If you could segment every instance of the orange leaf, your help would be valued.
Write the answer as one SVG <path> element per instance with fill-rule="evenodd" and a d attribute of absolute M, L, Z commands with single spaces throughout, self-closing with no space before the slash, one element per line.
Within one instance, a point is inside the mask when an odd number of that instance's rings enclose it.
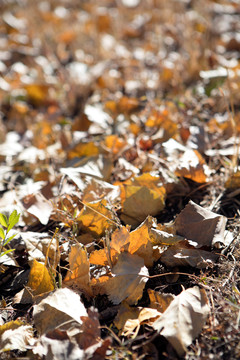
<path fill-rule="evenodd" d="M 204 183 L 207 181 L 207 177 L 206 173 L 207 167 L 203 158 L 197 150 L 187 150 L 180 159 L 180 164 L 176 170 L 175 169 L 175 174 L 176 176 L 188 178 L 196 182 L 200 183 Z"/>
<path fill-rule="evenodd" d="M 104 141 L 104 146 L 110 150 L 112 154 L 116 155 L 121 150 L 125 147 L 127 143 L 122 139 L 120 138 L 116 135 L 110 135 L 106 137 Z"/>
<path fill-rule="evenodd" d="M 153 246 L 150 240 L 149 233 L 149 229 L 151 226 L 153 221 L 151 217 L 147 217 L 147 219 L 136 229 L 130 233 L 129 240 L 129 244 L 128 249 L 129 253 L 138 255 L 144 259 L 145 266 L 151 267 L 153 264 Z"/>
<path fill-rule="evenodd" d="M 148 289 L 148 294 L 150 301 L 150 307 L 156 309 L 160 312 L 163 313 L 167 308 L 170 304 L 174 298 L 174 295 L 170 294 L 166 294 L 155 291 L 151 289 Z"/>
<path fill-rule="evenodd" d="M 76 245 L 71 247 L 71 250 L 69 256 L 69 261 L 70 269 L 67 274 L 64 280 L 64 283 L 68 286 L 76 288 L 85 291 L 88 295 L 92 294 L 90 286 L 90 285 L 89 262 L 86 250 L 78 245 Z"/>
<path fill-rule="evenodd" d="M 114 225 L 114 223 L 111 219 L 112 217 L 112 213 L 111 211 L 107 209 L 107 202 L 106 200 L 102 200 L 92 203 L 86 203 L 84 208 L 81 211 L 76 220 L 80 223 L 85 231 L 89 231 L 95 234 L 95 235 L 100 236 L 104 233 L 106 229 L 108 229 Z"/>

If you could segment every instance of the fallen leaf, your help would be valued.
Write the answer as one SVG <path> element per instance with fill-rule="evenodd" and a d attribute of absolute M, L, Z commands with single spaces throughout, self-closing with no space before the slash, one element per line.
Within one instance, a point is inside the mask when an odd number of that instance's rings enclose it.
<path fill-rule="evenodd" d="M 171 303 L 163 314 L 152 324 L 153 328 L 168 340 L 177 352 L 179 356 L 183 356 L 187 349 L 187 348 L 198 335 L 202 329 L 210 310 L 206 294 L 204 290 L 196 286 L 183 291 L 171 302 Z"/>
<path fill-rule="evenodd" d="M 117 315 L 114 321 L 115 326 L 119 329 L 120 334 L 126 336 L 136 337 L 142 324 L 146 323 L 150 325 L 154 320 L 161 315 L 156 309 L 148 308 L 143 308 L 139 307 L 137 308 L 131 307 L 124 301 L 121 305 Z"/>
<path fill-rule="evenodd" d="M 164 208 L 165 204 L 165 193 L 163 190 L 162 196 L 156 191 L 149 188 L 145 186 L 123 185 L 121 187 L 121 191 L 122 211 L 121 218 L 124 223 L 134 226 L 134 227 L 140 224 L 149 215 L 155 216 Z"/>
<path fill-rule="evenodd" d="M 101 179 L 105 181 L 108 181 L 110 177 L 112 169 L 112 160 L 100 154 L 100 155 L 91 156 L 87 156 L 79 159 L 77 158 L 73 163 L 74 167 L 60 168 L 61 173 L 62 173 L 66 175 L 70 178 L 78 185 L 79 177 L 80 173 L 81 174 L 92 176 Z"/>
<path fill-rule="evenodd" d="M 67 286 L 76 289 L 81 290 L 86 293 L 90 296 L 92 294 L 90 286 L 89 262 L 88 257 L 86 250 L 78 245 L 73 245 L 71 249 L 69 256 L 69 263 L 70 269 L 64 279 L 63 283 Z"/>
<path fill-rule="evenodd" d="M 162 263 L 169 267 L 184 266 L 189 266 L 200 269 L 205 268 L 215 263 L 220 255 L 218 255 L 209 251 L 204 250 L 197 248 L 191 244 L 191 242 L 187 240 L 183 240 L 174 245 L 170 246 L 167 250 L 164 251 L 160 258 Z"/>
<path fill-rule="evenodd" d="M 48 222 L 50 217 L 53 210 L 53 206 L 50 201 L 45 198 L 41 193 L 37 193 L 34 195 L 23 198 L 23 203 L 28 212 L 33 215 L 45 226 Z"/>
<path fill-rule="evenodd" d="M 184 240 L 184 237 L 174 234 L 168 233 L 168 232 L 152 228 L 150 230 L 150 237 L 151 241 L 154 245 L 158 245 L 162 246 L 167 245 L 173 245 L 179 242 L 180 241 Z"/>
<path fill-rule="evenodd" d="M 201 155 L 197 150 L 193 150 L 189 149 L 190 150 L 186 150 L 179 160 L 179 165 L 178 165 L 176 170 L 175 171 L 175 175 L 180 177 L 184 177 L 192 180 L 198 183 L 205 183 L 207 180 L 208 168 L 205 162 L 205 161 Z"/>
<path fill-rule="evenodd" d="M 29 279 L 27 284 L 26 286 L 31 289 L 30 290 L 33 295 L 38 295 L 54 290 L 54 288 L 53 279 L 45 265 L 35 260 L 33 260 L 33 261 L 29 275 Z"/>
<path fill-rule="evenodd" d="M 90 263 L 98 265 L 109 265 L 109 256 L 112 264 L 115 264 L 117 259 L 117 255 L 122 252 L 126 252 L 137 255 L 144 259 L 145 266 L 150 267 L 153 265 L 153 246 L 149 236 L 149 228 L 152 226 L 153 220 L 151 217 L 147 217 L 145 221 L 141 225 L 130 233 L 128 227 L 121 226 L 120 228 L 115 230 L 112 234 L 110 244 L 109 255 L 107 249 L 102 249 L 94 251 L 90 255 Z"/>
<path fill-rule="evenodd" d="M 121 301 L 126 300 L 128 304 L 136 304 L 141 297 L 146 283 L 149 278 L 145 277 L 149 275 L 147 268 L 144 265 L 144 261 L 141 257 L 127 253 L 121 253 L 118 258 L 116 263 L 112 269 L 112 276 L 114 277 L 108 278 L 106 275 L 103 282 L 96 284 L 101 288 L 101 293 L 106 293 L 111 301 L 115 304 L 119 304 Z"/>
<path fill-rule="evenodd" d="M 103 200 L 97 201 L 90 203 L 86 203 L 84 207 L 81 211 L 79 215 L 77 216 L 76 220 L 83 229 L 84 231 L 94 233 L 96 236 L 100 236 L 104 234 L 106 230 L 111 228 L 115 226 L 113 219 L 112 221 L 113 214 L 107 207 L 108 203 L 104 198 Z"/>
<path fill-rule="evenodd" d="M 175 297 L 174 295 L 170 294 L 161 293 L 157 291 L 150 289 L 148 289 L 148 294 L 150 302 L 150 307 L 157 310 L 162 313 L 166 310 Z"/>
<path fill-rule="evenodd" d="M 98 155 L 99 153 L 99 149 L 95 144 L 94 142 L 90 142 L 86 143 L 81 143 L 77 144 L 74 148 L 68 151 L 68 159 L 72 159 L 76 157 L 81 157 Z"/>
<path fill-rule="evenodd" d="M 70 329 L 74 326 L 81 326 L 82 324 L 81 316 L 87 316 L 86 310 L 80 299 L 79 295 L 69 289 L 65 288 L 61 288 L 56 290 L 47 296 L 38 304 L 33 306 L 33 316 L 35 325 L 37 329 L 40 334 L 47 334 L 48 332 L 57 328 L 61 330 L 66 330 Z"/>
<path fill-rule="evenodd" d="M 0 326 L 0 353 L 2 353 L 6 351 L 13 350 L 26 351 L 30 345 L 34 344 L 33 343 L 33 330 L 31 326 L 29 325 L 25 325 L 22 321 L 18 320 L 14 320 L 16 321 L 10 321 Z"/>
<path fill-rule="evenodd" d="M 184 237 L 189 240 L 192 240 L 196 242 L 198 247 L 206 246 L 210 247 L 215 245 L 218 243 L 224 243 L 224 233 L 227 220 L 224 216 L 216 214 L 196 204 L 191 200 L 187 205 L 181 212 L 177 217 L 175 223 L 176 229 L 178 234 Z"/>

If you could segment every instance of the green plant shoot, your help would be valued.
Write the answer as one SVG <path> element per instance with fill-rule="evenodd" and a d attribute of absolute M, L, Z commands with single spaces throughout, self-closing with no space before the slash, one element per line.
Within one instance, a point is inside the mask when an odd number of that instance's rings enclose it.
<path fill-rule="evenodd" d="M 18 234 L 12 234 L 14 235 L 8 236 L 8 235 L 11 229 L 17 224 L 19 220 L 20 214 L 19 215 L 15 209 L 10 215 L 9 217 L 1 213 L 0 214 L 0 226 L 1 224 L 0 231 L 0 257 L 14 250 L 15 249 L 9 249 L 4 251 L 5 246 Z"/>

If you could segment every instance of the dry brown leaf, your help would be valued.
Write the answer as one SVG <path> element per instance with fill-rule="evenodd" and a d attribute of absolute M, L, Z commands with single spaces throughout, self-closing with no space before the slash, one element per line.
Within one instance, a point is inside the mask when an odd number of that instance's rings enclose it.
<path fill-rule="evenodd" d="M 45 334 L 57 328 L 63 330 L 67 330 L 73 327 L 77 327 L 82 325 L 81 316 L 87 316 L 86 310 L 80 299 L 79 295 L 71 290 L 66 288 L 61 288 L 63 289 L 58 289 L 48 295 L 36 305 L 34 305 L 33 310 L 33 316 L 35 325 L 37 329 L 40 334 Z"/>
<path fill-rule="evenodd" d="M 119 329 L 120 334 L 126 336 L 136 337 L 140 328 L 143 323 L 151 324 L 153 320 L 154 320 L 162 314 L 155 309 L 151 308 L 142 308 L 138 307 L 138 308 L 131 307 L 124 301 L 121 305 L 117 315 L 114 321 L 115 326 Z"/>
<path fill-rule="evenodd" d="M 174 234 L 169 233 L 165 231 L 162 231 L 157 229 L 151 228 L 150 231 L 150 236 L 151 242 L 155 245 L 163 246 L 166 245 L 173 245 L 181 241 L 185 239 L 181 236 Z"/>
<path fill-rule="evenodd" d="M 177 244 L 173 245 L 166 250 L 161 256 L 161 262 L 162 262 L 169 267 L 182 266 L 189 266 L 194 267 L 200 269 L 205 268 L 215 263 L 219 256 L 217 254 L 197 248 L 191 244 L 188 240 L 184 240 L 177 243 Z"/>
<path fill-rule="evenodd" d="M 123 185 L 121 187 L 121 191 L 122 211 L 121 218 L 125 223 L 130 225 L 135 226 L 139 225 L 149 215 L 155 216 L 164 208 L 165 204 L 165 192 L 163 191 L 161 195 L 156 191 L 149 188 L 145 186 Z"/>
<path fill-rule="evenodd" d="M 113 277 L 111 278 L 105 276 L 103 282 L 101 282 L 101 277 L 96 285 L 97 285 L 100 293 L 106 293 L 111 301 L 115 304 L 119 304 L 121 301 L 126 300 L 128 304 L 136 304 L 141 297 L 146 283 L 149 278 L 145 277 L 149 275 L 147 268 L 144 265 L 144 261 L 141 257 L 127 253 L 121 253 L 118 258 L 116 263 L 112 269 L 112 273 Z"/>
<path fill-rule="evenodd" d="M 34 195 L 26 197 L 23 199 L 23 203 L 28 212 L 29 213 L 33 215 L 45 226 L 48 222 L 50 217 L 53 210 L 53 206 L 50 201 L 45 198 L 41 193 L 37 193 Z"/>
<path fill-rule="evenodd" d="M 161 317 L 154 322 L 152 326 L 156 330 L 168 340 L 180 356 L 184 355 L 187 348 L 198 335 L 201 331 L 210 310 L 206 294 L 204 290 L 196 286 L 183 291 L 171 302 L 171 303 Z"/>
<path fill-rule="evenodd" d="M 80 157 L 98 155 L 99 153 L 99 149 L 95 144 L 94 142 L 89 142 L 87 143 L 80 143 L 76 145 L 73 149 L 69 150 L 68 155 L 68 159 L 72 159 L 76 157 Z"/>
<path fill-rule="evenodd" d="M 130 233 L 128 227 L 123 226 L 120 228 L 115 230 L 111 237 L 110 248 L 109 255 L 106 249 L 97 250 L 91 253 L 90 258 L 90 263 L 98 265 L 109 265 L 109 258 L 111 258 L 111 263 L 115 264 L 117 260 L 117 255 L 124 251 L 130 254 L 134 254 L 139 256 L 144 259 L 144 264 L 149 267 L 153 265 L 153 246 L 150 240 L 149 235 L 149 229 L 152 225 L 154 219 L 148 216 L 145 221 L 136 229 Z"/>
<path fill-rule="evenodd" d="M 103 199 L 103 198 L 110 201 L 111 203 L 116 202 L 119 196 L 120 192 L 120 190 L 118 186 L 111 185 L 110 183 L 97 179 L 85 176 L 87 177 L 84 180 L 83 196 L 82 200 L 86 203 L 91 202 L 98 200 Z"/>
<path fill-rule="evenodd" d="M 170 294 L 166 294 L 155 291 L 151 289 L 148 289 L 148 293 L 150 302 L 150 307 L 156 309 L 160 312 L 163 313 L 168 307 L 175 297 L 174 295 Z"/>
<path fill-rule="evenodd" d="M 224 243 L 224 233 L 227 220 L 224 216 L 216 214 L 196 204 L 192 201 L 190 201 L 177 217 L 175 223 L 176 229 L 178 234 L 184 237 L 189 240 L 192 240 L 197 243 L 197 247 L 207 246 L 210 247 L 215 245 L 218 243 Z"/>
<path fill-rule="evenodd" d="M 64 279 L 63 284 L 66 286 L 76 289 L 81 290 L 90 296 L 92 295 L 90 284 L 89 263 L 88 256 L 86 250 L 78 245 L 73 245 L 71 249 L 69 256 L 69 263 L 70 269 Z"/>
<path fill-rule="evenodd" d="M 33 350 L 33 354 L 37 355 L 41 358 L 44 358 L 52 360 L 63 360 L 67 359 L 69 360 L 84 359 L 84 350 L 79 348 L 78 344 L 70 339 L 65 331 L 61 331 L 57 329 L 52 332 L 50 337 L 44 335 L 39 338 L 34 345 Z"/>
<path fill-rule="evenodd" d="M 81 158 L 77 159 L 74 163 L 74 167 L 63 168 L 62 167 L 60 171 L 68 176 L 78 185 L 80 175 L 87 175 L 101 179 L 105 181 L 108 181 L 110 177 L 112 169 L 113 163 L 112 165 L 112 160 L 107 157 L 105 157 L 101 155 L 97 155 L 93 156 L 88 156 Z"/>

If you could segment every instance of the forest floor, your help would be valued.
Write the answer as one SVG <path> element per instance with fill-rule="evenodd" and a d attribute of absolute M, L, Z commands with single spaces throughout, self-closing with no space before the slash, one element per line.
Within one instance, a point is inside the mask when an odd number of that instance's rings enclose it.
<path fill-rule="evenodd" d="M 239 243 L 240 211 L 240 172 L 239 163 L 240 141 L 240 6 L 238 0 L 107 0 L 99 1 L 71 0 L 2 0 L 0 4 L 0 234 L 2 241 L 0 245 L 0 359 L 98 359 L 202 359 L 240 359 L 240 247 Z M 7 243 L 8 236 L 14 237 Z"/>

